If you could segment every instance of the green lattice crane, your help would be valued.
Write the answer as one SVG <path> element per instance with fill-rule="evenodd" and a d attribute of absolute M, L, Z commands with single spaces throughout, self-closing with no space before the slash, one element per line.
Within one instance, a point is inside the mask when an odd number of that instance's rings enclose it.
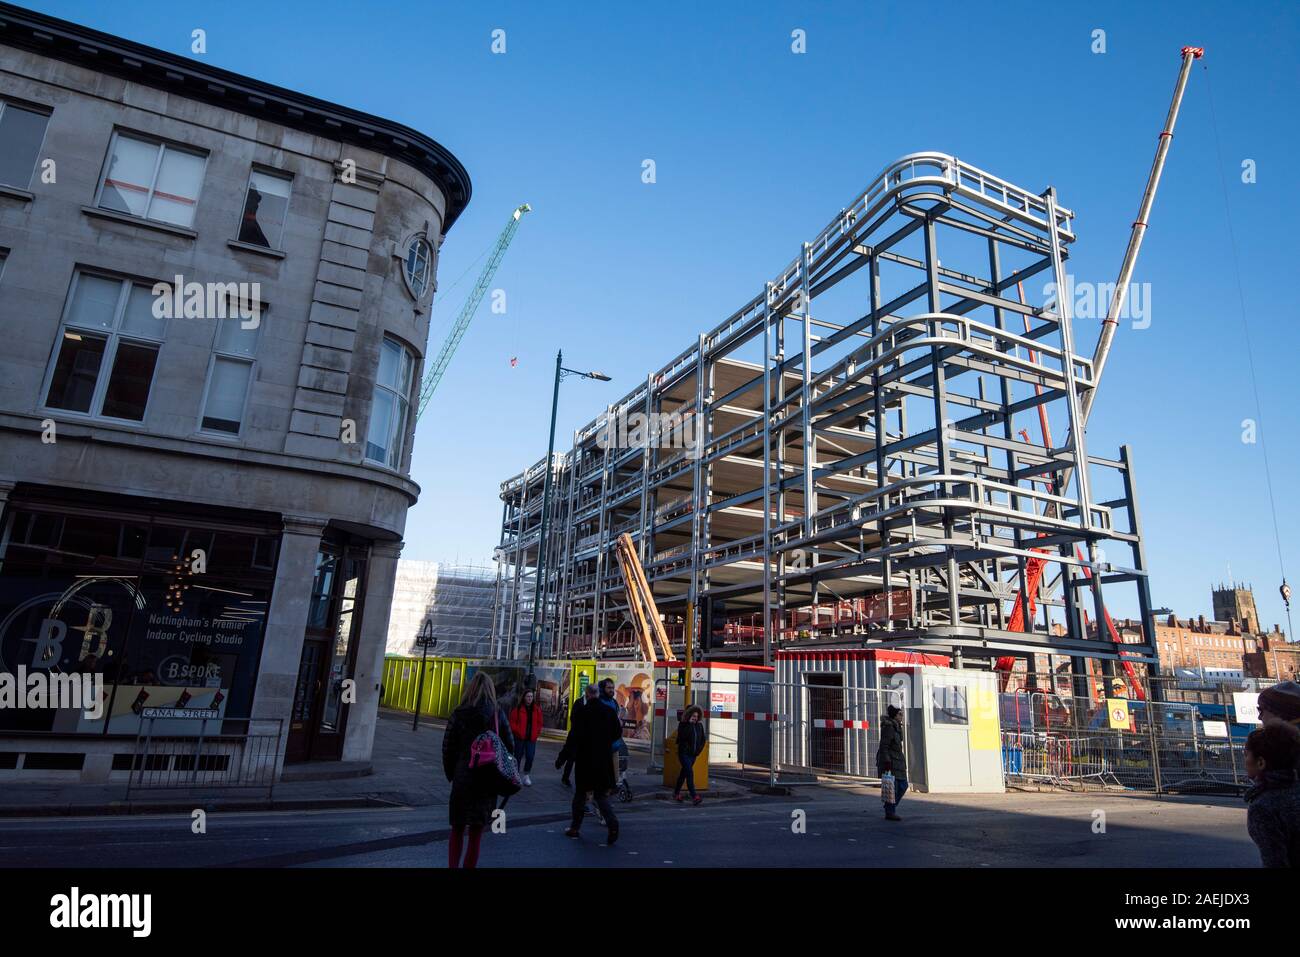
<path fill-rule="evenodd" d="M 531 207 L 525 203 L 516 208 L 501 233 L 483 270 L 460 312 L 440 351 L 423 380 L 417 410 L 417 420 L 428 404 L 463 337 L 492 280 L 501 260 L 517 229 L 523 214 L 531 211 Z"/>

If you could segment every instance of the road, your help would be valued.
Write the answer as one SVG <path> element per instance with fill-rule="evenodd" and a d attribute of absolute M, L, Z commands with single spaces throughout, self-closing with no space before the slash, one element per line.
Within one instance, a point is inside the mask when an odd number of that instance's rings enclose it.
<path fill-rule="evenodd" d="M 1001 795 L 908 795 L 901 807 L 902 823 L 884 821 L 876 790 L 827 786 L 800 788 L 794 796 L 757 796 L 679 806 L 646 794 L 630 805 L 615 805 L 623 823 L 617 846 L 604 846 L 604 830 L 589 816 L 580 840 L 565 839 L 567 792 L 555 781 L 538 782 L 544 799 L 506 818 L 506 834 L 485 836 L 481 866 L 614 867 L 642 866 L 785 867 L 1257 867 L 1259 858 L 1245 831 L 1245 808 L 1239 800 L 1212 798 L 1159 799 L 1123 794 L 1010 793 Z M 209 814 L 205 834 L 192 833 L 190 815 L 0 819 L 0 867 L 48 866 L 111 867 L 305 866 L 310 867 L 446 867 L 446 809 L 437 807 Z"/>

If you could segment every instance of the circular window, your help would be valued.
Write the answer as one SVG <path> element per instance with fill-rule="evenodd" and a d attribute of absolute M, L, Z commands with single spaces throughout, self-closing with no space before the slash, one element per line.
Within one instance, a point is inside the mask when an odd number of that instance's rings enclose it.
<path fill-rule="evenodd" d="M 423 236 L 416 236 L 409 242 L 404 263 L 405 278 L 411 292 L 417 301 L 423 298 L 429 285 L 432 268 L 432 249 L 428 241 Z"/>

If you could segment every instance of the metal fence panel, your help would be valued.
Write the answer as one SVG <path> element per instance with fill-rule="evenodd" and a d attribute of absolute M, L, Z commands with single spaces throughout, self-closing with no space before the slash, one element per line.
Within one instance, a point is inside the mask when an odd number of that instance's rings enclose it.
<path fill-rule="evenodd" d="M 135 792 L 144 791 L 222 788 L 264 790 L 272 796 L 279 765 L 281 736 L 284 725 L 280 719 L 258 720 L 259 730 L 242 733 L 206 733 L 206 727 L 197 735 L 154 735 L 152 730 L 155 718 L 144 719 L 135 743 L 127 785 L 128 798 Z"/>

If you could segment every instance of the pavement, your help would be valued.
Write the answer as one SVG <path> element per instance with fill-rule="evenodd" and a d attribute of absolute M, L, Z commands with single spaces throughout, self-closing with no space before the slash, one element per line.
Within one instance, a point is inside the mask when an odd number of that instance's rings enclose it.
<path fill-rule="evenodd" d="M 607 847 L 605 831 L 589 816 L 579 840 L 564 838 L 572 792 L 561 784 L 554 763 L 560 742 L 542 740 L 534 767 L 533 784 L 508 801 L 500 833 L 485 835 L 480 866 L 643 867 L 1259 867 L 1258 856 L 1246 833 L 1244 803 L 1231 797 L 1166 797 L 1120 792 L 934 795 L 909 792 L 900 808 L 901 822 L 884 821 L 877 787 L 845 783 L 802 784 L 771 795 L 759 786 L 763 776 L 745 783 L 713 776 L 702 806 L 672 803 L 659 775 L 645 774 L 648 753 L 632 751 L 634 801 L 613 804 L 622 824 L 618 844 Z M 0 794 L 0 867 L 446 867 L 448 786 L 440 765 L 441 726 L 433 721 L 412 733 L 409 714 L 383 713 L 376 737 L 373 773 L 327 780 L 300 780 L 278 785 L 274 807 L 244 807 L 232 802 L 181 800 L 153 809 L 93 803 L 102 790 L 9 785 Z M 51 803 L 31 811 L 39 787 Z"/>
<path fill-rule="evenodd" d="M 901 822 L 884 821 L 877 788 L 829 785 L 798 787 L 792 795 L 709 796 L 700 807 L 654 799 L 646 789 L 630 804 L 614 804 L 622 826 L 618 843 L 608 847 L 605 830 L 589 817 L 578 840 L 564 837 L 571 795 L 551 767 L 505 809 L 504 832 L 485 834 L 480 867 L 775 867 L 1144 868 L 1259 867 L 1258 855 L 1246 834 L 1244 805 L 1224 798 L 1166 799 L 1118 793 L 1064 794 L 928 795 L 909 792 L 900 807 Z M 196 814 L 192 811 L 111 816 L 0 818 L 0 868 L 39 867 L 113 868 L 302 867 L 446 867 L 448 830 L 445 805 Z"/>
<path fill-rule="evenodd" d="M 441 766 L 441 743 L 445 721 L 424 717 L 418 730 L 413 731 L 411 714 L 381 709 L 376 730 L 371 763 L 361 765 L 333 762 L 289 766 L 287 773 L 292 779 L 278 782 L 270 799 L 264 793 L 215 788 L 186 790 L 135 790 L 128 796 L 125 783 L 98 785 L 15 782 L 0 788 L 0 817 L 144 813 L 203 808 L 212 811 L 313 810 L 373 807 L 445 807 L 451 790 Z M 534 771 L 537 779 L 558 777 L 553 764 L 562 742 L 545 738 L 539 741 Z M 662 791 L 660 776 L 644 774 L 647 752 L 633 751 L 633 790 L 641 793 Z M 549 806 L 548 802 L 528 787 L 510 801 L 517 809 Z M 747 786 L 717 782 L 714 794 L 732 797 L 748 793 Z"/>

